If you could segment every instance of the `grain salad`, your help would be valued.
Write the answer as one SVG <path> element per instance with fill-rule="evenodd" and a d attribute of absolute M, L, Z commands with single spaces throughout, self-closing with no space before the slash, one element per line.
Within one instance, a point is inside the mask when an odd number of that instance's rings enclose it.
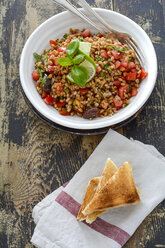
<path fill-rule="evenodd" d="M 136 58 L 135 52 L 128 48 L 127 44 L 122 44 L 119 40 L 115 39 L 112 34 L 105 34 L 104 36 L 100 34 L 93 34 L 87 29 L 81 30 L 83 31 L 70 29 L 70 33 L 63 36 L 62 38 L 54 40 L 50 40 L 50 49 L 46 50 L 40 55 L 36 53 L 33 54 L 35 58 L 35 68 L 31 75 L 36 83 L 36 88 L 41 97 L 47 105 L 52 105 L 60 114 L 65 116 L 70 115 L 75 115 L 89 119 L 100 117 L 111 116 L 117 112 L 122 108 L 126 107 L 130 102 L 130 98 L 136 96 L 141 82 L 147 75 Z"/>

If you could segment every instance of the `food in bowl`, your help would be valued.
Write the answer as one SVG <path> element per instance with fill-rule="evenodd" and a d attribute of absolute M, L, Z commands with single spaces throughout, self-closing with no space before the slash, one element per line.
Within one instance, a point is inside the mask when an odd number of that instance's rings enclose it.
<path fill-rule="evenodd" d="M 40 55 L 33 53 L 36 60 L 35 65 L 35 69 L 32 73 L 32 77 L 36 82 L 36 86 L 37 90 L 46 104 L 54 106 L 58 110 L 61 115 L 75 115 L 89 119 L 100 117 L 111 116 L 116 113 L 120 109 L 126 107 L 130 102 L 130 98 L 137 95 L 140 83 L 147 75 L 136 58 L 136 54 L 133 50 L 129 49 L 127 45 L 123 44 L 113 37 L 113 35 L 108 33 L 104 35 L 98 34 L 93 34 L 87 29 L 82 31 L 70 29 L 70 33 L 65 35 L 60 39 L 50 40 L 50 49 L 46 50 Z"/>

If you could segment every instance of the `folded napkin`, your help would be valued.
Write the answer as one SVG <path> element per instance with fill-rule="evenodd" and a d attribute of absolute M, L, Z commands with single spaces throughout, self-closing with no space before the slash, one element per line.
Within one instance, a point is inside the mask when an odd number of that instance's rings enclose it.
<path fill-rule="evenodd" d="M 109 131 L 86 162 L 76 174 L 69 183 L 64 185 L 48 196 L 33 208 L 33 216 L 36 226 L 31 241 L 34 245 L 40 248 L 108 248 L 106 247 L 117 248 L 122 247 L 133 234 L 137 228 L 144 219 L 165 197 L 165 158 L 152 146 L 144 144 L 138 141 L 130 140 L 116 132 L 110 129 Z M 125 161 L 129 161 L 132 167 L 136 186 L 141 190 L 141 200 L 139 204 L 116 208 L 110 210 L 96 219 L 91 225 L 85 222 L 78 222 L 76 218 L 78 211 L 83 200 L 87 185 L 91 178 L 96 177 L 101 175 L 107 158 L 111 158 L 119 168 Z"/>

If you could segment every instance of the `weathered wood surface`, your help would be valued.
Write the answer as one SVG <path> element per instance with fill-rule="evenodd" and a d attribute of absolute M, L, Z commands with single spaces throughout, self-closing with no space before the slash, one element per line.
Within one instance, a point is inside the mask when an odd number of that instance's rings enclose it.
<path fill-rule="evenodd" d="M 104 135 L 92 136 L 80 136 L 68 134 L 54 129 L 46 125 L 31 112 L 23 99 L 20 88 L 19 70 L 18 66 L 22 49 L 28 37 L 36 27 L 48 18 L 63 10 L 49 0 L 31 1 L 33 0 L 0 0 L 0 35 L 1 39 L 0 68 L 0 109 L 1 113 L 0 118 L 0 141 L 0 210 L 0 247 L 3 248 L 25 248 L 34 247 L 29 243 L 35 226 L 31 216 L 33 206 L 51 192 L 73 176 L 86 160 L 98 144 L 102 139 Z M 164 77 L 165 57 L 163 56 L 165 43 L 164 22 L 165 1 L 161 0 L 123 0 L 116 0 L 112 1 L 104 0 L 90 0 L 91 5 L 115 10 L 126 15 L 136 21 L 147 32 L 151 39 L 157 52 L 159 69 L 158 77 L 156 86 L 147 104 L 139 116 L 129 124 L 120 130 L 125 136 L 135 138 L 147 143 L 155 145 L 161 153 L 165 155 L 165 127 L 164 123 L 165 111 L 165 86 Z M 140 248 L 165 247 L 165 202 L 163 202 L 146 218 L 129 241 L 124 247 L 127 248 Z"/>

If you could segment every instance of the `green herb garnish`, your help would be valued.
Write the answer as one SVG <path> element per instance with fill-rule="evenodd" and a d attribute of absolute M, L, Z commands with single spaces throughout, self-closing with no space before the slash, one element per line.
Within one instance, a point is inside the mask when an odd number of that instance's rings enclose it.
<path fill-rule="evenodd" d="M 127 48 L 123 48 L 123 50 L 115 46 L 106 46 L 112 49 L 120 52 L 125 53 L 125 50 L 127 50 Z"/>
<path fill-rule="evenodd" d="M 73 104 L 74 107 L 76 105 L 76 101 L 74 101 Z"/>
<path fill-rule="evenodd" d="M 105 70 L 107 70 L 110 65 L 109 63 L 107 64 L 105 64 L 103 68 Z"/>
<path fill-rule="evenodd" d="M 46 52 L 43 57 L 44 65 L 47 61 L 48 55 L 48 52 Z"/>
<path fill-rule="evenodd" d="M 41 55 L 40 55 L 35 52 L 34 54 L 33 52 L 33 55 L 36 61 L 37 62 L 41 61 Z"/>
<path fill-rule="evenodd" d="M 57 61 L 61 66 L 65 66 L 64 67 L 73 65 L 73 61 L 68 57 L 62 57 L 58 59 Z"/>
<path fill-rule="evenodd" d="M 129 61 L 132 61 L 134 59 L 131 57 L 130 56 Z"/>
<path fill-rule="evenodd" d="M 76 39 L 72 41 L 71 41 L 67 47 L 66 50 L 66 55 L 70 58 L 72 58 L 77 54 L 79 46 L 79 41 L 80 40 Z"/>
<path fill-rule="evenodd" d="M 89 75 L 89 73 L 87 69 L 83 66 L 79 66 L 75 65 L 72 69 L 71 72 L 72 77 L 75 83 L 79 85 L 80 87 L 84 87 L 88 79 Z"/>
<path fill-rule="evenodd" d="M 66 33 L 62 36 L 66 39 L 68 36 L 68 34 Z"/>
<path fill-rule="evenodd" d="M 83 38 L 79 38 L 79 39 L 82 43 L 84 40 Z"/>
<path fill-rule="evenodd" d="M 101 92 L 100 94 L 99 92 L 99 98 L 98 96 L 99 100 L 102 96 Z"/>
<path fill-rule="evenodd" d="M 73 60 L 72 60 L 74 64 L 77 64 L 75 65 L 79 64 L 84 60 L 85 56 L 86 55 L 81 54 L 77 54 L 79 55 L 75 56 Z"/>
<path fill-rule="evenodd" d="M 102 71 L 100 74 L 101 77 L 104 77 L 104 75 Z"/>
<path fill-rule="evenodd" d="M 96 59 L 99 61 L 103 59 L 99 56 L 96 56 Z"/>

